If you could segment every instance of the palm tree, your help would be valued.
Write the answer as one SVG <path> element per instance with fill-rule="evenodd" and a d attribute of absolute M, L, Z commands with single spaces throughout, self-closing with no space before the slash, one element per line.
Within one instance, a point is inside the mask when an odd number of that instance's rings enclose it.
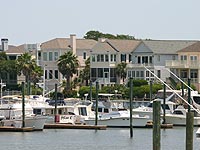
<path fill-rule="evenodd" d="M 126 69 L 127 63 L 123 62 L 121 63 L 119 63 L 116 67 L 116 72 L 117 76 L 118 76 L 123 79 L 123 81 L 124 83 L 124 79 L 126 78 Z"/>
<path fill-rule="evenodd" d="M 36 64 L 35 59 L 32 59 L 30 54 L 29 53 L 25 53 L 23 54 L 18 58 L 16 63 L 18 71 L 18 75 L 21 75 L 22 72 L 25 77 L 25 81 L 27 82 L 30 81 L 30 77 L 33 70 L 34 70 L 34 66 L 36 66 Z"/>
<path fill-rule="evenodd" d="M 81 79 L 82 83 L 85 81 L 85 85 L 88 86 L 88 82 L 90 79 L 90 58 L 88 58 L 85 62 L 85 68 L 82 70 L 81 71 L 79 77 Z"/>
<path fill-rule="evenodd" d="M 42 74 L 43 76 L 43 71 L 41 67 L 36 65 L 35 63 L 34 68 L 35 69 L 33 69 L 31 74 L 30 77 L 31 82 L 35 84 L 34 85 L 35 87 L 36 83 L 38 83 L 41 78 Z"/>
<path fill-rule="evenodd" d="M 79 62 L 77 56 L 76 56 L 70 51 L 66 53 L 65 54 L 60 56 L 57 63 L 59 72 L 61 72 L 61 73 L 66 79 L 66 90 L 70 90 L 71 89 L 70 82 L 70 78 L 74 76 L 73 75 L 78 71 Z"/>

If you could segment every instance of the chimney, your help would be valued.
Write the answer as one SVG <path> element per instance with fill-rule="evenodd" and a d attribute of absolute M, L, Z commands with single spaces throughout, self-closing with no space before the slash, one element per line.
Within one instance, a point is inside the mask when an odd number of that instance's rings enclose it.
<path fill-rule="evenodd" d="M 74 55 L 75 54 L 76 56 L 76 35 L 75 34 L 71 34 L 70 37 L 70 45 L 72 49 Z"/>
<path fill-rule="evenodd" d="M 8 39 L 5 38 L 1 39 L 2 52 L 3 51 L 9 50 L 8 49 Z"/>

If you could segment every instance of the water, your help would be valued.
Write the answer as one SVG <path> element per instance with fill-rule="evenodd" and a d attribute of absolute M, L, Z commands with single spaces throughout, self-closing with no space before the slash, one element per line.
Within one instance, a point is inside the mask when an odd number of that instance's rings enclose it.
<path fill-rule="evenodd" d="M 0 135 L 1 146 L 0 146 L 2 150 L 56 150 L 54 149 L 61 150 L 105 150 L 152 150 L 152 129 L 135 129 L 134 127 L 133 134 L 133 138 L 130 138 L 130 133 L 129 129 L 112 129 L 108 128 L 107 130 L 89 130 L 67 129 L 46 129 L 41 132 L 27 132 L 23 133 L 19 132 L 1 132 Z M 171 129 L 161 130 L 161 150 L 185 150 L 185 132 L 186 132 L 184 127 L 176 128 Z M 194 150 L 200 150 L 200 139 L 196 138 L 195 133 L 198 128 L 194 128 Z"/>

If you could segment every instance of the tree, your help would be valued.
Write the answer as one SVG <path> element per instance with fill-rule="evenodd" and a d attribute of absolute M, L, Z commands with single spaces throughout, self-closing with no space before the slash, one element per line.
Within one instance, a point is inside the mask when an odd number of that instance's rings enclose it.
<path fill-rule="evenodd" d="M 16 63 L 18 71 L 18 75 L 21 75 L 22 72 L 25 77 L 25 81 L 27 82 L 30 81 L 31 74 L 34 69 L 34 68 L 36 65 L 35 59 L 32 59 L 31 55 L 29 53 L 25 53 L 23 54 L 18 58 Z"/>
<path fill-rule="evenodd" d="M 121 63 L 119 63 L 116 67 L 116 72 L 117 76 L 121 77 L 123 79 L 123 83 L 125 78 L 126 78 L 126 69 L 127 63 L 123 62 Z"/>
<path fill-rule="evenodd" d="M 85 68 L 82 70 L 81 70 L 79 78 L 80 78 L 83 83 L 85 80 L 85 85 L 88 86 L 89 85 L 88 82 L 90 79 L 90 58 L 88 58 L 85 62 Z"/>
<path fill-rule="evenodd" d="M 33 68 L 35 69 L 33 69 L 31 74 L 30 77 L 30 81 L 35 84 L 34 85 L 35 87 L 36 83 L 38 83 L 41 78 L 42 75 L 43 77 L 43 71 L 41 67 L 36 65 L 35 63 Z"/>
<path fill-rule="evenodd" d="M 112 34 L 106 33 L 105 34 L 101 32 L 92 30 L 90 31 L 89 31 L 85 34 L 84 38 L 87 39 L 92 39 L 97 41 L 99 37 L 100 38 L 113 39 L 120 39 L 133 40 L 135 39 L 134 36 L 132 36 L 121 34 L 117 34 L 116 36 Z"/>
<path fill-rule="evenodd" d="M 73 75 L 78 71 L 79 62 L 77 56 L 76 56 L 70 51 L 66 53 L 65 54 L 60 56 L 57 62 L 59 72 L 61 72 L 61 73 L 66 79 L 66 90 L 70 90 L 71 89 L 70 82 L 70 78 L 74 76 Z"/>

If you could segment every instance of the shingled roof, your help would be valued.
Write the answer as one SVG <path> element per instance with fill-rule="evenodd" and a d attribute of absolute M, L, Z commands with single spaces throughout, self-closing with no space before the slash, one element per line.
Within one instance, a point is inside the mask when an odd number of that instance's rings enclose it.
<path fill-rule="evenodd" d="M 70 38 L 56 38 L 51 40 L 50 40 L 41 44 L 41 48 L 44 49 L 70 49 Z M 91 49 L 97 42 L 95 40 L 87 39 L 76 39 L 76 48 L 79 49 Z"/>
<path fill-rule="evenodd" d="M 200 41 L 197 42 L 189 46 L 178 51 L 179 52 L 200 52 Z"/>
<path fill-rule="evenodd" d="M 8 54 L 21 54 L 25 52 L 24 50 L 19 47 L 11 45 L 9 45 L 8 48 L 8 50 L 4 51 Z"/>
<path fill-rule="evenodd" d="M 106 41 L 110 43 L 108 44 L 110 44 L 116 49 L 121 52 L 132 52 L 135 48 L 136 50 L 136 47 L 142 42 L 139 40 L 111 40 L 109 39 Z"/>
<path fill-rule="evenodd" d="M 180 50 L 193 44 L 197 42 L 197 41 L 180 40 L 145 40 L 143 41 L 145 45 L 149 47 L 154 53 L 159 54 L 176 54 L 178 50 Z"/>
<path fill-rule="evenodd" d="M 112 51 L 116 52 L 116 50 L 110 45 L 105 41 L 106 42 L 99 42 L 91 49 L 94 51 L 99 52 L 99 51 L 103 52 Z"/>

